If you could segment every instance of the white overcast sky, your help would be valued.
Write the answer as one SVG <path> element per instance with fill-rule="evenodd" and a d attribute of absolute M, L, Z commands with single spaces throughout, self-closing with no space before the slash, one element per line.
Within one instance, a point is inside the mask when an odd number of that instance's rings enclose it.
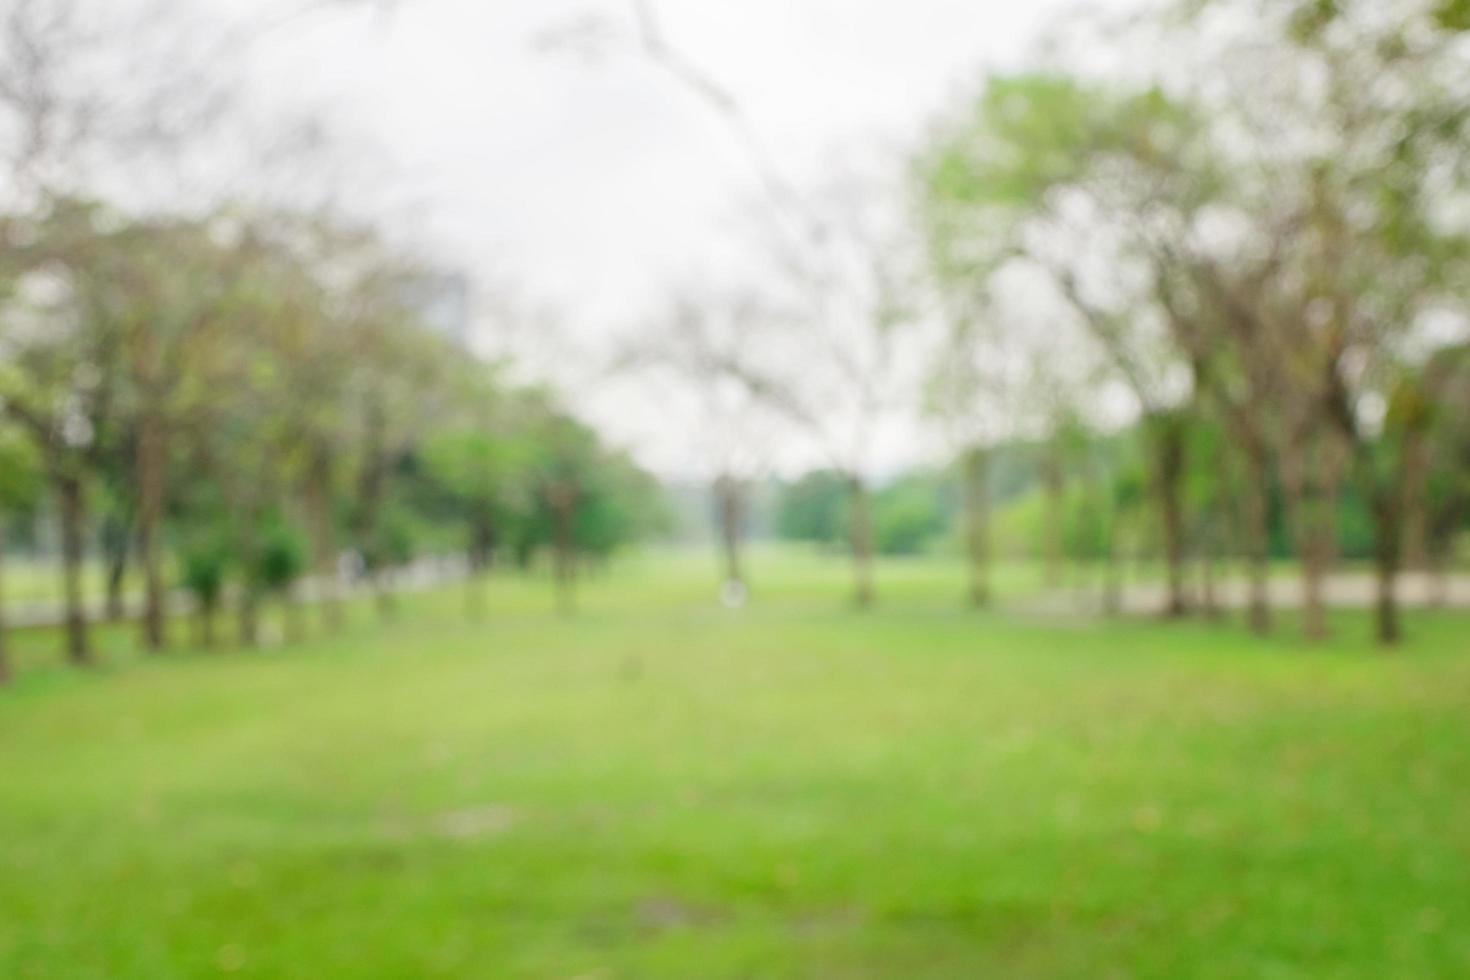
<path fill-rule="evenodd" d="M 601 16 L 631 32 L 628 0 L 396 0 L 388 13 L 320 15 L 275 35 L 257 59 L 255 87 L 269 100 L 315 105 L 338 127 L 378 146 L 390 162 L 394 222 L 406 233 L 428 242 L 483 283 L 506 282 L 554 309 L 576 339 L 592 345 L 655 304 L 671 283 L 690 276 L 717 277 L 733 212 L 755 194 L 751 170 L 729 133 L 704 106 L 645 61 L 616 49 L 597 62 L 537 48 L 538 34 L 585 16 Z M 655 0 L 665 33 L 735 94 L 781 168 L 795 180 L 814 175 L 835 154 L 865 143 L 906 144 L 943 108 L 975 90 L 985 69 L 1017 67 L 1033 52 L 1043 31 L 1074 5 L 1048 0 Z M 679 470 L 679 449 L 652 436 L 648 406 L 628 405 L 626 411 L 599 410 L 598 421 L 664 473 Z M 244 11 L 257 0 L 223 0 Z"/>

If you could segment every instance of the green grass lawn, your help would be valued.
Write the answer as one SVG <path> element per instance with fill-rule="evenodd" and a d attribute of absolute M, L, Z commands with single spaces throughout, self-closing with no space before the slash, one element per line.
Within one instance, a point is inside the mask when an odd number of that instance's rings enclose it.
<path fill-rule="evenodd" d="M 19 637 L 20 679 L 0 697 L 0 978 L 272 977 L 755 977 L 1303 977 L 1421 978 L 1470 976 L 1470 615 L 1414 614 L 1409 644 L 1391 657 L 1373 652 L 1362 615 L 1343 615 L 1334 644 L 1309 651 L 1288 637 L 1262 643 L 1229 625 L 1049 621 L 961 610 L 959 571 L 936 561 L 884 566 L 880 609 L 862 616 L 843 607 L 844 569 L 812 559 L 756 560 L 756 603 L 738 614 L 711 605 L 709 561 L 663 557 L 629 561 L 585 585 L 576 618 L 553 620 L 543 582 L 497 582 L 484 623 L 465 622 L 457 589 L 410 599 L 395 624 L 379 626 L 360 608 L 341 637 L 247 653 L 179 653 L 140 663 L 124 630 L 108 634 L 106 666 L 88 675 L 54 667 L 49 634 Z"/>

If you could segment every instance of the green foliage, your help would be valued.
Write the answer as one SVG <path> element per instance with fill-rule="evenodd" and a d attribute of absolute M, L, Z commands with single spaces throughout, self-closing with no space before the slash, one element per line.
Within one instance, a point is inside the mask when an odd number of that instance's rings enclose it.
<path fill-rule="evenodd" d="M 636 466 L 631 459 L 620 454 L 608 454 L 592 478 L 584 485 L 575 525 L 576 540 L 580 549 L 593 556 L 605 558 L 627 543 L 667 532 L 671 526 L 671 519 L 662 490 L 656 480 Z"/>
<path fill-rule="evenodd" d="M 381 517 L 364 559 L 370 570 L 381 570 L 405 564 L 414 558 L 420 538 L 419 522 L 411 511 L 401 506 L 390 505 Z"/>
<path fill-rule="evenodd" d="M 1026 208 L 1036 206 L 1050 188 L 1073 178 L 1086 160 L 1081 148 L 1095 142 L 1102 127 L 1095 93 L 1073 79 L 1062 75 L 1030 74 L 990 79 L 970 116 L 930 159 L 927 174 L 928 191 L 937 198 L 959 206 L 980 205 Z"/>
<path fill-rule="evenodd" d="M 790 483 L 783 484 L 779 489 L 775 507 L 775 527 L 780 537 L 790 540 L 829 544 L 843 541 L 847 533 L 849 478 L 835 471 L 822 470 L 809 473 Z"/>
<path fill-rule="evenodd" d="M 294 525 L 279 516 L 267 522 L 257 544 L 257 558 L 253 574 L 254 581 L 268 593 L 286 593 L 307 567 L 307 547 L 303 535 Z"/>
<path fill-rule="evenodd" d="M 542 393 L 531 389 L 508 397 L 498 431 L 471 427 L 447 430 L 427 440 L 420 457 L 426 474 L 452 502 L 457 517 L 470 522 L 473 534 L 489 535 L 520 566 L 528 565 L 537 553 L 554 545 L 557 522 L 552 501 L 563 498 L 571 502 L 571 546 L 585 557 L 604 559 L 629 542 L 656 536 L 669 528 L 669 515 L 660 486 L 625 454 L 607 449 L 593 430 L 562 412 Z"/>
<path fill-rule="evenodd" d="M 555 494 L 569 489 L 574 509 L 572 527 L 573 547 L 589 557 L 605 558 L 627 544 L 665 534 L 672 526 L 671 514 L 661 486 L 627 454 L 604 446 L 595 432 L 582 423 L 553 410 L 543 409 L 543 415 L 505 448 L 508 455 L 521 469 L 505 518 L 514 548 L 523 555 L 552 543 L 554 524 L 551 506 Z"/>
<path fill-rule="evenodd" d="M 990 216 L 992 223 L 1008 213 L 1014 221 L 1044 206 L 1052 190 L 1081 180 L 1088 171 L 1109 155 L 1125 154 L 1147 166 L 1171 166 L 1182 150 L 1197 138 L 1202 124 L 1188 107 L 1170 100 L 1159 88 L 1116 92 L 1063 75 L 1033 74 L 991 77 L 967 117 L 943 133 L 920 163 L 921 185 L 930 207 L 936 212 L 954 209 Z"/>
<path fill-rule="evenodd" d="M 1470 0 L 1440 0 L 1435 9 L 1435 17 L 1440 27 L 1448 31 L 1461 32 L 1470 31 Z"/>
<path fill-rule="evenodd" d="M 17 428 L 0 422 L 0 515 L 13 511 L 22 511 L 31 508 L 40 496 L 42 482 L 40 461 L 34 443 Z"/>
<path fill-rule="evenodd" d="M 921 553 L 943 534 L 953 519 L 953 493 L 948 482 L 926 474 L 915 474 L 884 487 L 874 494 L 872 506 L 875 546 L 878 553 L 888 555 L 913 555 Z"/>
<path fill-rule="evenodd" d="M 1337 509 L 1334 516 L 1337 533 L 1337 550 L 1342 557 L 1351 560 L 1364 560 L 1373 557 L 1374 527 L 1371 512 L 1357 487 L 1350 481 L 1341 488 Z M 1284 559 L 1293 553 L 1284 523 L 1279 523 L 1274 529 L 1273 556 Z"/>
<path fill-rule="evenodd" d="M 1305 0 L 1297 4 L 1291 15 L 1288 28 L 1292 37 L 1300 43 L 1311 43 L 1340 16 L 1341 10 L 1338 0 Z"/>
<path fill-rule="evenodd" d="M 224 534 L 196 534 L 180 551 L 180 577 L 182 586 L 192 595 L 201 606 L 207 609 L 216 607 L 222 596 L 229 568 L 232 562 L 230 545 Z"/>
<path fill-rule="evenodd" d="M 953 518 L 954 492 L 948 480 L 923 472 L 911 474 L 871 492 L 870 504 L 875 550 L 882 555 L 917 555 L 945 533 Z M 775 507 L 775 531 L 782 539 L 834 546 L 844 544 L 848 538 L 851 509 L 851 480 L 843 474 L 829 470 L 814 471 L 779 487 Z"/>
<path fill-rule="evenodd" d="M 435 432 L 428 437 L 420 451 L 420 457 L 429 474 L 467 509 L 491 506 L 495 500 L 505 494 L 516 463 L 516 446 L 506 438 L 485 430 L 466 426 Z"/>
<path fill-rule="evenodd" d="M 992 516 L 992 536 L 998 551 L 1012 558 L 1038 558 L 1045 553 L 1049 524 L 1053 520 L 1052 503 L 1045 491 L 1039 486 L 999 507 Z M 1065 557 L 1082 560 L 1099 560 L 1107 554 L 1108 536 L 1116 518 L 1104 508 L 1105 504 L 1085 485 L 1069 484 L 1063 491 L 1059 513 L 1062 551 Z"/>

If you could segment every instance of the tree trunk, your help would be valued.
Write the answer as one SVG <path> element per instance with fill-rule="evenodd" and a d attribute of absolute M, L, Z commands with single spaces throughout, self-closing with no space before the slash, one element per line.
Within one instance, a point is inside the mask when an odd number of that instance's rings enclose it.
<path fill-rule="evenodd" d="M 744 518 L 744 502 L 740 485 L 733 476 L 726 474 L 720 476 L 715 483 L 724 569 L 725 588 L 733 594 L 742 594 L 745 584 L 741 558 L 741 543 Z"/>
<path fill-rule="evenodd" d="M 854 603 L 858 609 L 869 609 L 874 603 L 874 593 L 872 577 L 873 541 L 869 493 L 865 481 L 857 473 L 849 476 L 850 522 L 849 533 L 854 575 Z"/>
<path fill-rule="evenodd" d="M 1063 521 L 1063 473 L 1060 444 L 1054 437 L 1048 445 L 1043 474 L 1046 502 L 1044 537 L 1044 582 L 1048 588 L 1058 588 L 1062 581 Z"/>
<path fill-rule="evenodd" d="M 1302 550 L 1301 559 L 1303 567 L 1302 630 L 1305 638 L 1312 641 L 1320 641 L 1328 635 L 1324 595 L 1324 584 L 1326 573 L 1326 556 L 1320 541 L 1312 535 Z"/>
<path fill-rule="evenodd" d="M 553 518 L 553 573 L 558 614 L 569 617 L 575 610 L 575 556 L 574 523 L 577 493 L 575 486 L 557 481 L 547 488 L 548 502 Z"/>
<path fill-rule="evenodd" d="M 1308 448 L 1303 444 L 1308 435 L 1299 433 L 1287 439 L 1281 458 L 1282 485 L 1285 492 L 1295 547 L 1301 570 L 1301 624 L 1304 637 L 1315 642 L 1326 637 L 1326 624 L 1323 593 L 1327 554 L 1322 544 L 1321 516 L 1316 498 L 1316 485 L 1309 475 Z"/>
<path fill-rule="evenodd" d="M 1371 509 L 1376 590 L 1375 611 L 1375 633 L 1380 645 L 1392 646 L 1402 638 L 1396 582 L 1403 557 L 1404 513 L 1406 491 L 1410 487 L 1414 462 L 1424 450 L 1425 430 L 1421 420 L 1408 418 L 1402 428 L 1384 432 L 1370 440 L 1358 430 L 1351 407 L 1338 384 L 1333 392 L 1338 396 L 1328 408 L 1341 434 L 1358 492 Z M 1379 456 L 1397 449 L 1395 457 Z"/>
<path fill-rule="evenodd" d="M 166 594 L 161 565 L 159 534 L 165 505 L 166 485 L 166 447 L 162 421 L 155 411 L 145 411 L 139 419 L 137 450 L 138 512 L 138 547 L 144 582 L 144 603 L 142 625 L 143 646 L 146 650 L 157 652 L 165 647 Z"/>
<path fill-rule="evenodd" d="M 963 463 L 964 502 L 966 543 L 969 577 L 969 596 L 971 604 L 978 608 L 988 605 L 991 597 L 989 575 L 989 461 L 985 448 L 975 445 L 965 453 Z"/>
<path fill-rule="evenodd" d="M 202 650 L 208 650 L 213 648 L 215 640 L 215 630 L 214 626 L 215 612 L 215 603 L 209 603 L 200 603 L 196 612 L 198 634 L 196 639 L 198 647 Z"/>
<path fill-rule="evenodd" d="M 125 618 L 126 613 L 124 592 L 127 567 L 130 527 L 128 521 L 114 515 L 108 517 L 103 523 L 101 536 L 106 568 L 104 586 L 105 595 L 104 606 L 104 618 L 110 622 L 118 622 Z"/>
<path fill-rule="evenodd" d="M 373 572 L 372 577 L 375 606 L 381 619 L 386 622 L 396 619 L 398 610 L 396 591 L 393 584 L 393 573 L 390 569 L 380 567 Z"/>
<path fill-rule="evenodd" d="M 1164 613 L 1170 617 L 1179 617 L 1187 612 L 1185 576 L 1185 547 L 1183 485 L 1186 460 L 1183 425 L 1173 418 L 1154 421 L 1154 443 L 1155 487 L 1158 498 L 1166 564 L 1167 595 Z"/>
<path fill-rule="evenodd" d="M 1205 616 L 1213 621 L 1223 617 L 1222 580 L 1229 573 L 1228 544 L 1238 521 L 1235 509 L 1232 505 L 1230 460 L 1226 453 L 1217 451 L 1212 459 L 1201 462 L 1211 470 L 1211 487 L 1203 513 L 1201 543 L 1201 602 Z"/>
<path fill-rule="evenodd" d="M 1402 636 L 1397 591 L 1397 578 L 1401 568 L 1404 526 L 1404 500 L 1408 461 L 1421 451 L 1422 430 L 1410 427 L 1396 435 L 1403 440 L 1397 465 L 1381 473 L 1376 451 L 1383 448 L 1391 436 L 1386 433 L 1376 442 L 1366 441 L 1344 421 L 1342 428 L 1351 455 L 1352 469 L 1360 494 L 1370 507 L 1373 520 L 1373 541 L 1376 588 L 1375 629 L 1377 640 L 1384 646 L 1394 646 Z M 1341 412 L 1341 419 L 1351 419 L 1347 412 Z"/>
<path fill-rule="evenodd" d="M 259 645 L 258 605 L 258 596 L 253 586 L 246 584 L 241 587 L 237 607 L 237 628 L 239 645 L 246 648 L 253 648 Z"/>
<path fill-rule="evenodd" d="M 468 620 L 478 622 L 484 618 L 486 607 L 485 594 L 487 570 L 474 561 L 467 563 L 465 578 L 465 613 Z"/>
<path fill-rule="evenodd" d="M 330 463 L 327 450 L 318 448 L 314 454 L 305 494 L 305 501 L 312 542 L 313 558 L 322 624 L 326 632 L 333 633 L 340 631 L 343 621 L 338 557 L 331 508 Z"/>
<path fill-rule="evenodd" d="M 66 653 L 69 661 L 75 665 L 83 666 L 91 663 L 92 655 L 83 589 L 85 514 L 84 488 L 80 478 L 72 475 L 57 476 L 56 488 L 60 515 L 62 546 L 62 567 Z"/>
<path fill-rule="evenodd" d="M 1163 498 L 1161 502 L 1164 545 L 1166 564 L 1166 597 L 1164 613 L 1169 617 L 1181 617 L 1188 611 L 1185 580 L 1185 550 L 1182 507 L 1177 485 L 1172 483 L 1165 486 Z"/>
<path fill-rule="evenodd" d="M 1392 494 L 1379 492 L 1374 501 L 1374 540 L 1376 591 L 1376 635 L 1379 642 L 1387 646 L 1395 645 L 1401 638 L 1396 582 L 1401 558 L 1402 513 Z"/>
<path fill-rule="evenodd" d="M 380 512 L 388 474 L 389 460 L 385 458 L 383 445 L 385 421 L 382 407 L 374 402 L 368 405 L 365 424 L 366 434 L 362 467 L 358 475 L 356 504 L 351 525 L 356 544 L 372 577 L 376 607 L 383 618 L 391 618 L 394 612 L 394 600 L 384 592 L 382 577 L 387 560 L 379 533 Z"/>
<path fill-rule="evenodd" d="M 1211 620 L 1218 620 L 1221 610 L 1217 579 L 1218 545 L 1219 534 L 1216 524 L 1218 516 L 1212 504 L 1210 512 L 1206 517 L 1199 557 L 1201 580 L 1200 604 L 1202 613 Z"/>
<path fill-rule="evenodd" d="M 292 588 L 288 585 L 281 592 L 280 597 L 284 635 L 285 640 L 290 643 L 300 643 L 305 636 L 305 629 L 300 602 L 294 593 Z"/>
<path fill-rule="evenodd" d="M 258 617 L 259 595 L 258 585 L 255 580 L 255 570 L 257 562 L 256 515 L 253 506 L 247 506 L 237 517 L 237 554 L 243 572 L 237 599 L 237 617 L 238 641 L 241 646 L 249 648 L 257 646 L 259 642 L 259 628 Z"/>
<path fill-rule="evenodd" d="M 1079 594 L 1084 608 L 1091 608 L 1091 597 L 1087 594 L 1092 584 L 1092 574 L 1097 573 L 1098 581 L 1094 589 L 1102 610 L 1107 613 L 1116 613 L 1118 600 L 1112 569 L 1114 543 L 1113 538 L 1115 515 L 1107 470 L 1096 458 L 1088 461 L 1085 469 L 1087 512 L 1078 559 L 1079 577 Z"/>
<path fill-rule="evenodd" d="M 1341 493 L 1345 467 L 1347 463 L 1347 448 L 1341 438 L 1329 439 L 1324 451 L 1321 478 L 1321 496 L 1326 509 L 1323 516 L 1322 561 L 1325 575 L 1331 575 L 1339 566 L 1341 560 L 1339 538 L 1339 513 L 1342 497 Z"/>
<path fill-rule="evenodd" d="M 465 608 L 467 618 L 474 622 L 483 618 L 487 603 L 486 594 L 495 541 L 494 526 L 490 507 L 487 503 L 472 520 L 469 536 L 470 540 L 465 554 Z"/>
<path fill-rule="evenodd" d="M 1269 466 L 1267 453 L 1264 445 L 1256 444 L 1246 448 L 1246 476 L 1242 490 L 1243 523 L 1248 595 L 1247 602 L 1249 627 L 1255 634 L 1264 635 L 1270 632 L 1272 626 L 1269 593 Z"/>

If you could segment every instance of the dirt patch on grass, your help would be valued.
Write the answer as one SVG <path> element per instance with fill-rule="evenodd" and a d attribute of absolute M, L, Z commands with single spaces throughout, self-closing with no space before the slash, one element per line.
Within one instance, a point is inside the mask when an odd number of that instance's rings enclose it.
<path fill-rule="evenodd" d="M 518 816 L 514 808 L 504 804 L 493 803 L 445 812 L 435 819 L 435 826 L 438 832 L 444 836 L 459 840 L 467 840 L 499 835 L 509 830 L 516 824 Z"/>
<path fill-rule="evenodd" d="M 708 904 L 690 902 L 673 896 L 662 895 L 647 897 L 639 901 L 634 910 L 634 918 L 640 930 L 650 933 L 659 933 L 682 929 L 704 927 L 715 925 L 728 920 L 729 916 L 724 910 Z"/>

